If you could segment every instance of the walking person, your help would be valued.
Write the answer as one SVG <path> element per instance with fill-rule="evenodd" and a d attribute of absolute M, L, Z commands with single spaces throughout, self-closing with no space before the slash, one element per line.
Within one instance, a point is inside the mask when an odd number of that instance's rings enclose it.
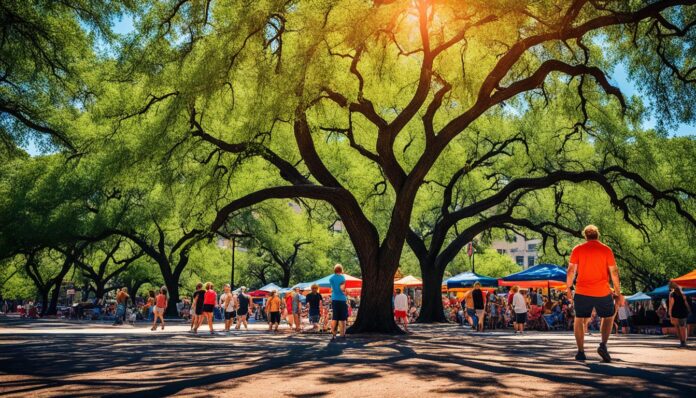
<path fill-rule="evenodd" d="M 630 326 L 628 320 L 631 314 L 630 309 L 627 302 L 623 299 L 622 305 L 619 306 L 618 310 L 618 314 L 619 326 L 621 329 L 621 334 L 625 335 L 629 334 L 630 330 Z"/>
<path fill-rule="evenodd" d="M 192 294 L 191 321 L 190 332 L 197 333 L 197 327 L 200 317 L 202 316 L 205 290 L 204 292 L 203 288 L 203 284 L 199 282 L 196 286 L 196 291 Z"/>
<path fill-rule="evenodd" d="M 241 325 L 244 325 L 245 330 L 248 330 L 248 317 L 250 308 L 252 305 L 250 296 L 246 294 L 246 287 L 243 286 L 240 288 L 240 292 L 237 297 L 237 323 L 235 327 L 236 330 L 239 330 Z"/>
<path fill-rule="evenodd" d="M 478 324 L 477 325 L 477 332 L 484 332 L 485 307 L 486 303 L 486 298 L 481 289 L 481 283 L 477 282 L 473 285 L 473 290 L 471 291 L 471 295 L 473 299 L 474 308 L 476 315 Z"/>
<path fill-rule="evenodd" d="M 306 296 L 306 301 L 309 307 L 308 313 L 309 317 L 309 321 L 312 326 L 312 331 L 318 331 L 319 327 L 320 316 L 322 303 L 322 297 L 319 291 L 319 286 L 316 284 L 312 284 L 311 288 L 311 292 Z"/>
<path fill-rule="evenodd" d="M 397 325 L 399 322 L 403 323 L 405 333 L 409 333 L 408 328 L 408 298 L 398 287 L 396 290 L 396 295 L 394 298 L 394 315 Z"/>
<path fill-rule="evenodd" d="M 116 308 L 115 315 L 114 326 L 123 324 L 125 320 L 126 314 L 126 306 L 129 296 L 127 292 L 127 288 L 125 287 L 117 291 L 116 298 Z"/>
<path fill-rule="evenodd" d="M 293 306 L 292 304 L 294 295 L 292 291 L 286 293 L 284 301 L 285 307 L 285 317 L 290 329 L 292 330 L 294 326 Z"/>
<path fill-rule="evenodd" d="M 147 301 L 148 313 L 148 321 L 150 321 L 154 319 L 154 311 L 156 304 L 156 295 L 154 291 L 155 290 L 150 290 L 149 293 Z"/>
<path fill-rule="evenodd" d="M 524 327 L 527 319 L 528 307 L 527 301 L 523 291 L 521 291 L 519 286 L 514 285 L 511 290 L 513 293 L 512 303 L 512 307 L 514 314 L 514 326 L 515 334 L 519 333 L 522 334 L 524 333 Z"/>
<path fill-rule="evenodd" d="M 345 338 L 346 323 L 348 314 L 347 299 L 345 292 L 345 288 L 346 280 L 343 274 L 343 266 L 337 263 L 334 268 L 334 274 L 328 279 L 331 287 L 331 301 L 333 316 L 331 327 L 332 340 L 336 339 L 337 329 L 340 329 L 340 337 Z"/>
<path fill-rule="evenodd" d="M 301 326 L 302 304 L 302 295 L 299 287 L 295 287 L 293 296 L 292 301 L 293 319 L 295 326 L 295 332 L 301 332 Z"/>
<path fill-rule="evenodd" d="M 224 288 L 224 292 L 221 296 L 220 303 L 221 303 L 221 307 L 224 313 L 225 326 L 224 329 L 225 333 L 229 334 L 232 322 L 236 323 L 236 319 L 237 297 L 231 293 L 231 288 L 229 284 L 225 284 Z"/>
<path fill-rule="evenodd" d="M 212 336 L 214 334 L 213 323 L 214 319 L 213 314 L 216 304 L 217 300 L 217 293 L 215 292 L 213 283 L 207 282 L 205 285 L 205 292 L 203 296 L 203 304 L 202 315 L 198 317 L 198 321 L 193 333 L 197 333 L 198 328 L 200 327 L 204 318 L 205 318 L 209 327 L 209 331 Z"/>
<path fill-rule="evenodd" d="M 600 331 L 601 335 L 601 342 L 597 351 L 604 362 L 611 362 L 611 357 L 607 348 L 607 343 L 612 329 L 615 312 L 615 296 L 617 305 L 622 305 L 623 301 L 618 270 L 612 250 L 599 241 L 599 229 L 593 225 L 589 225 L 584 228 L 583 232 L 586 242 L 575 247 L 571 252 L 567 274 L 568 297 L 571 297 L 570 289 L 575 280 L 575 294 L 572 298 L 576 314 L 574 325 L 574 332 L 578 351 L 574 359 L 581 361 L 587 360 L 584 349 L 584 342 L 585 322 L 591 317 L 594 310 L 601 319 Z M 614 292 L 611 291 L 609 281 L 610 276 L 613 283 Z"/>
<path fill-rule="evenodd" d="M 670 320 L 676 331 L 676 335 L 680 342 L 680 347 L 687 347 L 687 340 L 688 336 L 687 327 L 687 319 L 691 310 L 688 304 L 685 296 L 680 286 L 674 282 L 670 282 L 669 286 L 671 291 L 669 297 L 669 312 Z"/>
<path fill-rule="evenodd" d="M 167 288 L 163 286 L 160 290 L 160 293 L 156 296 L 155 301 L 155 307 L 153 313 L 154 316 L 151 330 L 155 331 L 157 327 L 157 319 L 159 318 L 161 322 L 161 329 L 164 330 L 165 326 L 164 316 L 168 303 L 168 293 Z"/>
<path fill-rule="evenodd" d="M 278 295 L 276 290 L 272 290 L 266 304 L 266 313 L 269 325 L 269 331 L 277 332 L 281 317 L 280 308 L 281 310 L 281 301 Z"/>

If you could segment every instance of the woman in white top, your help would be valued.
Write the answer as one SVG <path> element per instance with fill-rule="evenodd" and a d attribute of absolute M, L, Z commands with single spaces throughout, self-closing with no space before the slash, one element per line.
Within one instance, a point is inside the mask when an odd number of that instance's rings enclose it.
<path fill-rule="evenodd" d="M 628 302 L 624 300 L 623 305 L 619 306 L 618 311 L 618 318 L 621 329 L 624 335 L 629 333 L 629 324 L 628 320 L 631 314 L 628 306 Z"/>
<path fill-rule="evenodd" d="M 519 333 L 523 335 L 524 327 L 526 321 L 528 309 L 527 303 L 524 294 L 520 289 L 519 286 L 515 285 L 511 289 L 514 293 L 512 304 L 513 310 L 515 314 L 514 324 L 515 334 Z"/>
<path fill-rule="evenodd" d="M 236 323 L 236 313 L 237 297 L 231 293 L 231 288 L 229 284 L 225 284 L 224 289 L 224 293 L 220 297 L 219 303 L 222 310 L 224 314 L 225 323 L 225 327 L 224 331 L 227 333 L 230 333 L 231 324 L 234 322 Z"/>

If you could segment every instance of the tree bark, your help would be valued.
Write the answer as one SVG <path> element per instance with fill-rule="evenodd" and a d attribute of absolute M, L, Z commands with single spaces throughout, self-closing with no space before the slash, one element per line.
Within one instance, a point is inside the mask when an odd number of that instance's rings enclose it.
<path fill-rule="evenodd" d="M 283 287 L 288 287 L 290 282 L 291 274 L 290 268 L 283 268 L 283 275 L 281 283 L 282 288 Z"/>
<path fill-rule="evenodd" d="M 169 276 L 164 278 L 165 285 L 167 288 L 169 295 L 167 308 L 165 314 L 168 317 L 173 317 L 178 318 L 179 316 L 176 305 L 179 299 L 179 275 L 174 274 L 170 274 Z"/>
<path fill-rule="evenodd" d="M 48 309 L 49 303 L 49 299 L 50 287 L 47 287 L 43 289 L 40 289 L 37 285 L 37 289 L 39 289 L 39 292 L 41 296 L 41 305 L 42 303 L 41 311 L 40 315 L 42 316 L 46 315 Z"/>
<path fill-rule="evenodd" d="M 444 274 L 444 267 L 437 267 L 433 264 L 421 264 L 421 269 L 423 284 L 422 301 L 422 305 L 419 316 L 417 320 L 418 323 L 442 323 L 447 322 L 444 312 L 444 308 L 442 302 L 441 286 Z"/>
<path fill-rule="evenodd" d="M 405 333 L 396 325 L 394 319 L 392 301 L 394 285 L 394 274 L 397 266 L 393 266 L 385 264 L 378 264 L 375 259 L 375 263 L 367 264 L 361 264 L 363 280 L 360 305 L 357 318 L 354 324 L 348 329 L 347 333 L 353 334 L 360 333 L 372 333 L 401 334 Z"/>

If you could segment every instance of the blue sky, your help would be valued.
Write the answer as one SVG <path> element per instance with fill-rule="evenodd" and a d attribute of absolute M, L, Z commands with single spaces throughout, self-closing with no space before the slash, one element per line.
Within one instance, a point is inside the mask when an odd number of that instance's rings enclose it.
<path fill-rule="evenodd" d="M 625 67 L 619 64 L 610 77 L 612 84 L 618 86 L 627 98 L 635 95 L 640 96 L 641 94 L 634 83 L 630 81 Z M 116 33 L 124 35 L 134 31 L 134 25 L 133 20 L 130 15 L 125 15 L 120 19 L 115 22 L 113 28 Z M 673 131 L 669 135 L 683 136 L 686 135 L 696 135 L 696 126 L 681 124 Z M 33 156 L 40 153 L 35 143 L 31 142 L 24 148 Z M 656 124 L 654 116 L 644 122 L 643 127 L 647 129 L 654 128 Z"/>

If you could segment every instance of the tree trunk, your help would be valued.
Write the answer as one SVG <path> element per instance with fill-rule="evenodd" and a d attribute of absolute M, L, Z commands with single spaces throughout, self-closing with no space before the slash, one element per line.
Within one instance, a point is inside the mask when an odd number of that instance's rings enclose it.
<path fill-rule="evenodd" d="M 105 294 L 105 288 L 104 284 L 97 284 L 95 281 L 95 289 L 94 287 L 95 295 L 96 299 L 100 300 L 101 298 L 102 300 Z"/>
<path fill-rule="evenodd" d="M 40 315 L 43 316 L 47 314 L 49 303 L 49 298 L 48 298 L 50 291 L 50 287 L 46 287 L 45 289 L 40 289 L 41 301 L 42 306 L 41 307 L 41 311 Z"/>
<path fill-rule="evenodd" d="M 167 288 L 169 295 L 168 303 L 167 308 L 165 314 L 167 317 L 171 317 L 178 318 L 179 316 L 176 305 L 179 300 L 179 276 L 175 274 L 168 277 L 164 278 L 165 284 Z"/>
<path fill-rule="evenodd" d="M 422 305 L 417 323 L 436 323 L 447 322 L 444 312 L 442 301 L 441 285 L 444 273 L 444 267 L 437 267 L 433 264 L 421 264 L 421 270 L 423 282 Z"/>
<path fill-rule="evenodd" d="M 57 305 L 60 293 L 63 277 L 57 279 L 53 285 L 53 288 L 49 305 L 43 315 L 57 315 Z"/>
<path fill-rule="evenodd" d="M 283 268 L 283 275 L 281 283 L 281 287 L 289 287 L 290 277 L 291 277 L 289 268 Z"/>
<path fill-rule="evenodd" d="M 392 301 L 394 285 L 394 275 L 397 265 L 391 266 L 384 264 L 379 264 L 375 260 L 374 263 L 362 264 L 362 271 L 363 281 L 360 304 L 357 318 L 354 324 L 348 329 L 348 333 L 372 333 L 401 334 L 405 333 L 396 325 L 394 319 Z"/>

